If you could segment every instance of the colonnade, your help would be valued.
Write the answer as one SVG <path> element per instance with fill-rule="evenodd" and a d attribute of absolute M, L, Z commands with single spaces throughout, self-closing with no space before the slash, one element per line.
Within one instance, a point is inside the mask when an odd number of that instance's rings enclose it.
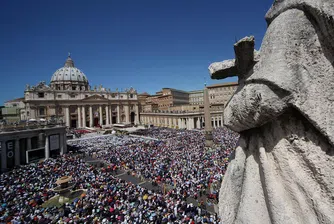
<path fill-rule="evenodd" d="M 194 129 L 200 129 L 204 128 L 205 122 L 204 116 L 183 116 L 173 115 L 167 116 L 163 114 L 152 114 L 148 115 L 144 114 L 141 114 L 141 123 L 147 125 L 152 125 L 156 126 L 172 128 L 185 129 L 191 130 Z M 221 114 L 217 114 L 212 116 L 212 126 L 213 128 L 222 127 L 223 125 L 223 117 Z"/>
<path fill-rule="evenodd" d="M 78 105 L 76 109 L 77 116 L 76 123 L 76 128 L 93 127 L 97 124 L 101 126 L 104 125 L 109 126 L 116 123 L 130 123 L 139 124 L 139 112 L 138 114 L 139 109 L 137 104 L 129 105 L 122 105 L 116 104 L 118 105 Z M 72 126 L 71 122 L 71 118 L 70 107 L 74 106 L 65 106 L 64 109 L 64 114 L 66 126 L 70 127 Z M 133 106 L 132 110 L 130 110 L 130 106 Z M 94 122 L 94 119 L 97 119 L 97 122 Z"/>

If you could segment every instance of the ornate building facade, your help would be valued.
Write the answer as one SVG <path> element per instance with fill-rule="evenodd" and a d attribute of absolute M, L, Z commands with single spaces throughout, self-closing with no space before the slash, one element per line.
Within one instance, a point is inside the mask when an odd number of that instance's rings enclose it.
<path fill-rule="evenodd" d="M 31 87 L 27 85 L 24 96 L 25 110 L 25 115 L 27 120 L 36 119 L 43 119 L 47 120 L 52 119 L 56 119 L 65 122 L 66 126 L 73 128 L 79 128 L 101 126 L 109 126 L 116 123 L 131 124 L 139 124 L 139 104 L 136 90 L 132 88 L 121 91 L 117 89 L 113 91 L 102 86 L 91 88 L 88 80 L 85 74 L 77 68 L 76 68 L 72 59 L 69 55 L 64 66 L 56 71 L 53 75 L 48 86 L 45 82 L 41 82 L 37 85 Z"/>

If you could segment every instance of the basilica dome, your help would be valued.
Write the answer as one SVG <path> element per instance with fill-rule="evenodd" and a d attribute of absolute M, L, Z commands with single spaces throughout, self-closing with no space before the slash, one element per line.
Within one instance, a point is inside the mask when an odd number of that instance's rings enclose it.
<path fill-rule="evenodd" d="M 64 65 L 64 67 L 58 69 L 52 76 L 51 80 L 50 85 L 55 87 L 58 89 L 61 87 L 67 88 L 63 86 L 69 85 L 70 84 L 72 89 L 73 86 L 74 88 L 79 87 L 81 90 L 81 87 L 88 87 L 88 80 L 85 74 L 79 69 L 74 66 L 74 63 L 70 55 L 69 55 Z"/>

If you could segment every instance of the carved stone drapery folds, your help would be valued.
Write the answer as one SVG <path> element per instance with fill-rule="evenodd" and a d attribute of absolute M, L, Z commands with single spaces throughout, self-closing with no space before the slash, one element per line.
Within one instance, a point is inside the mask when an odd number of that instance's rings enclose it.
<path fill-rule="evenodd" d="M 212 78 L 219 79 L 237 75 L 239 79 L 239 88 L 227 105 L 224 112 L 224 124 L 241 134 L 240 143 L 235 152 L 235 158 L 231 161 L 224 179 L 220 193 L 219 213 L 223 223 L 292 223 L 334 223 L 334 115 L 334 68 L 332 63 L 334 59 L 333 47 L 334 27 L 334 2 L 330 0 L 280 0 L 275 2 L 267 14 L 268 29 L 262 43 L 260 55 L 254 51 L 253 38 L 248 37 L 235 44 L 236 59 L 211 64 L 209 68 Z"/>

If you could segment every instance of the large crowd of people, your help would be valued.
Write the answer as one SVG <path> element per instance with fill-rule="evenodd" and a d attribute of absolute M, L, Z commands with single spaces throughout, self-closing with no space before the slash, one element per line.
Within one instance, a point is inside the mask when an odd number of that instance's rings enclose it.
<path fill-rule="evenodd" d="M 198 197 L 221 181 L 229 161 L 229 155 L 235 147 L 239 136 L 225 128 L 215 129 L 214 134 L 214 139 L 217 145 L 210 149 L 204 149 L 204 134 L 199 131 L 185 131 L 156 128 L 147 130 L 143 135 L 159 139 L 159 141 L 125 136 L 118 137 L 113 135 L 103 136 L 87 139 L 81 139 L 70 141 L 71 145 L 80 148 L 87 156 L 93 156 L 105 161 L 109 165 L 105 168 L 99 168 L 87 165 L 81 156 L 68 154 L 58 158 L 46 160 L 40 163 L 26 165 L 0 176 L 0 223 L 108 223 L 219 223 L 218 215 L 209 213 L 199 204 L 186 203 L 186 197 Z M 55 187 L 57 178 L 65 175 L 72 176 L 76 189 L 87 189 L 86 193 L 76 200 L 59 207 L 42 207 L 43 203 L 56 195 L 51 189 Z M 129 170 L 136 175 L 154 182 L 171 185 L 171 189 L 165 194 L 148 190 L 115 177 L 112 170 L 123 169 Z"/>

